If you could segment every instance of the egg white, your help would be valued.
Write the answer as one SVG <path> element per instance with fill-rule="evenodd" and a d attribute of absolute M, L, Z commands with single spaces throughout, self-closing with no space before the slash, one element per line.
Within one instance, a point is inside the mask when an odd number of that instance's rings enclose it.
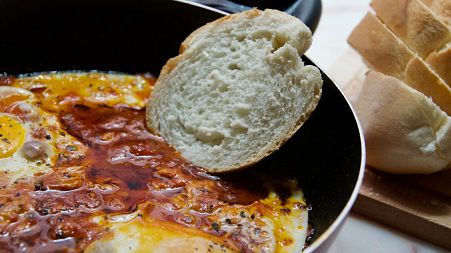
<path fill-rule="evenodd" d="M 265 253 L 274 252 L 279 253 L 302 252 L 307 235 L 308 223 L 308 213 L 303 195 L 300 190 L 294 190 L 292 194 L 283 204 L 279 196 L 274 192 L 269 193 L 268 197 L 249 206 L 231 205 L 216 211 L 212 216 L 220 225 L 222 231 L 248 238 L 248 241 L 244 240 L 253 252 L 260 252 Z M 138 213 L 143 213 L 143 204 L 137 211 L 131 214 L 96 217 L 92 221 L 109 228 L 109 234 L 101 239 L 92 243 L 84 252 L 91 253 L 125 253 L 186 252 L 240 252 L 235 246 L 213 235 L 169 222 L 159 221 Z M 249 214 L 254 213 L 257 204 L 265 204 L 273 211 L 251 218 Z M 229 224 L 222 222 L 226 219 L 234 220 L 234 224 Z M 291 212 L 281 212 L 282 209 L 289 209 Z M 265 238 L 257 238 L 264 233 Z M 259 234 L 254 233 L 258 230 Z"/>
<path fill-rule="evenodd" d="M 20 106 L 29 110 L 30 120 L 26 114 L 22 119 L 19 116 L 12 113 L 0 112 L 0 116 L 6 116 L 20 123 L 20 127 L 24 128 L 25 134 L 24 140 L 13 154 L 7 157 L 0 158 L 0 174 L 2 174 L 2 180 L 3 184 L 10 185 L 15 183 L 19 180 L 31 180 L 38 175 L 42 175 L 51 171 L 57 160 L 62 148 L 68 143 L 78 142 L 75 138 L 67 134 L 62 130 L 56 115 L 51 114 L 38 107 L 39 101 L 33 93 L 27 90 L 19 88 L 2 86 L 0 89 L 0 100 L 13 94 L 24 94 L 28 96 L 26 99 L 15 102 L 16 106 Z M 37 141 L 44 143 L 46 156 L 36 159 L 27 159 L 22 149 L 24 144 L 30 141 Z M 47 134 L 43 137 L 36 137 L 34 133 L 41 128 Z"/>

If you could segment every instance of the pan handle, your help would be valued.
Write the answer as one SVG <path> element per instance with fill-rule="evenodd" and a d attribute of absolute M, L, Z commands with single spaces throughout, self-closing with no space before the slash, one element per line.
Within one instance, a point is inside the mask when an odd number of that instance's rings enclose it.
<path fill-rule="evenodd" d="M 312 32 L 314 32 L 319 22 L 322 10 L 322 5 L 321 0 L 294 0 L 292 4 L 284 8 L 280 8 L 280 10 L 297 17 L 305 23 L 309 27 Z M 239 4 L 233 1 L 229 0 L 190 0 L 193 2 L 199 3 L 205 5 L 224 11 L 228 13 L 234 13 L 248 10 L 252 8 L 252 7 L 245 5 Z M 262 9 L 267 8 L 264 6 L 255 6 Z M 254 2 L 258 5 L 258 1 Z"/>

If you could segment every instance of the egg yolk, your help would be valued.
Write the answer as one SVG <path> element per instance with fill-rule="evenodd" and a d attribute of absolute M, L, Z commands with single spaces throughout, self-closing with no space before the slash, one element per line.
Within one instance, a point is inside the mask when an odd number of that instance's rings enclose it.
<path fill-rule="evenodd" d="M 25 137 L 25 130 L 20 123 L 16 120 L 6 115 L 0 115 L 0 158 L 5 158 L 10 156 L 15 153 L 18 148 L 23 144 Z"/>
<path fill-rule="evenodd" d="M 59 75 L 40 75 L 22 78 L 18 79 L 13 85 L 21 88 L 39 91 L 42 96 L 43 107 L 48 110 L 54 111 L 58 111 L 60 103 L 64 103 L 63 99 L 67 100 L 74 99 L 78 96 L 85 98 L 89 102 L 99 103 L 111 106 L 119 104 L 126 104 L 131 106 L 140 108 L 144 107 L 146 99 L 150 93 L 151 89 L 151 82 L 141 77 L 122 75 L 112 75 L 97 73 L 80 74 L 74 73 Z"/>

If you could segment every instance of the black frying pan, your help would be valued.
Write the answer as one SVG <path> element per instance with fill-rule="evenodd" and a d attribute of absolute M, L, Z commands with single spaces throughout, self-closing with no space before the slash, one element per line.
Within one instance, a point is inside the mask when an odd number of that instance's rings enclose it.
<path fill-rule="evenodd" d="M 234 13 L 247 10 L 256 7 L 263 9 L 269 8 L 281 10 L 287 13 L 297 17 L 303 21 L 312 31 L 315 31 L 320 19 L 322 8 L 321 0 L 261 0 L 257 1 L 253 0 L 188 0 L 190 1 L 206 5 L 223 11 L 229 13 Z"/>
<path fill-rule="evenodd" d="M 216 10 L 183 2 L 159 0 L 130 0 L 126 1 L 106 0 L 0 0 L 0 73 L 17 74 L 46 71 L 85 70 L 116 71 L 130 73 L 139 73 L 148 72 L 157 74 L 168 58 L 177 55 L 180 42 L 196 28 L 225 14 Z M 302 128 L 279 150 L 263 162 L 277 165 L 281 168 L 281 172 L 297 176 L 311 208 L 309 219 L 315 230 L 311 246 L 307 248 L 307 252 L 326 250 L 338 230 L 356 197 L 363 176 L 364 154 L 363 138 L 354 113 L 340 90 L 323 72 L 324 83 L 322 98 L 317 108 Z M 304 57 L 305 64 L 314 64 L 308 58 Z"/>

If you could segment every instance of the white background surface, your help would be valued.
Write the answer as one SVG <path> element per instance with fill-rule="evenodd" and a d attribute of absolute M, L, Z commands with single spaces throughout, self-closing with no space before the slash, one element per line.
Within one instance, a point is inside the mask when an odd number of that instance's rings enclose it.
<path fill-rule="evenodd" d="M 369 0 L 323 0 L 323 13 L 318 28 L 314 35 L 313 45 L 306 54 L 315 62 L 343 88 L 350 77 L 345 74 L 341 73 L 336 69 L 342 69 L 347 66 L 336 67 L 340 64 L 348 64 L 350 69 L 354 66 L 345 60 L 345 54 L 354 53 L 347 43 L 346 40 L 351 31 L 358 23 L 369 9 Z M 450 252 L 420 240 L 357 215 L 351 213 L 337 239 L 330 250 L 330 253 L 379 253 L 383 252 L 406 253 L 421 253 L 444 252 Z"/>

